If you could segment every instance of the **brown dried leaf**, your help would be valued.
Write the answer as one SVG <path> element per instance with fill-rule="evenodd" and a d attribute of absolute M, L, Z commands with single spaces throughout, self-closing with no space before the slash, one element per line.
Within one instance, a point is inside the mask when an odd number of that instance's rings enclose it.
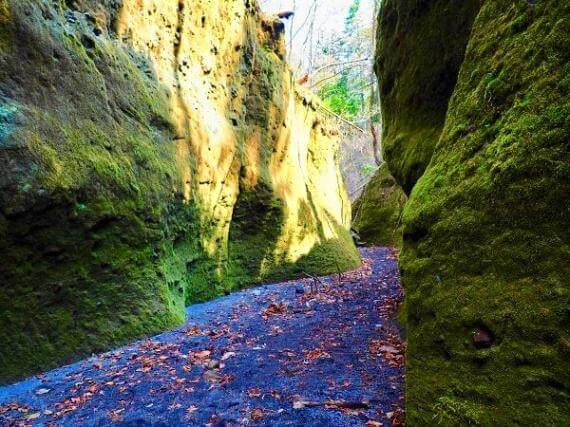
<path fill-rule="evenodd" d="M 262 396 L 262 393 L 260 389 L 258 388 L 253 388 L 249 390 L 248 389 L 247 393 L 250 398 L 257 398 Z"/>
<path fill-rule="evenodd" d="M 263 409 L 262 409 L 257 408 L 252 411 L 251 416 L 250 416 L 253 421 L 258 421 L 264 418 L 264 414 L 265 416 Z"/>

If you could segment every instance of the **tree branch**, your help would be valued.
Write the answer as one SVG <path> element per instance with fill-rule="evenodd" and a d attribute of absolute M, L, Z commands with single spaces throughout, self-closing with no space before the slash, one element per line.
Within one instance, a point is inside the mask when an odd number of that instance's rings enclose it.
<path fill-rule="evenodd" d="M 367 57 L 359 59 L 355 60 L 349 61 L 344 61 L 325 65 L 315 70 L 313 73 L 315 75 L 322 71 L 323 70 L 332 67 L 342 65 L 347 65 L 362 62 L 368 61 L 370 59 Z"/>

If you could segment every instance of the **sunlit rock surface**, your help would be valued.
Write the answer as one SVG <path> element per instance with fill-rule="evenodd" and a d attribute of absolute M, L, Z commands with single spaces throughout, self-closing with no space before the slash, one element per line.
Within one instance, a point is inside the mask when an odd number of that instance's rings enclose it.
<path fill-rule="evenodd" d="M 569 424 L 569 308 L 570 247 L 568 197 L 570 190 L 569 152 L 570 130 L 570 5 L 569 1 L 484 0 L 472 28 L 446 34 L 444 30 L 471 19 L 470 2 L 386 0 L 380 18 L 379 78 L 386 85 L 393 81 L 393 89 L 383 100 L 388 165 L 403 186 L 410 182 L 409 159 L 419 145 L 430 147 L 404 212 L 404 242 L 400 264 L 406 296 L 404 314 L 408 343 L 406 383 L 407 425 L 541 425 L 556 426 Z M 458 44 L 463 36 L 467 49 L 458 69 L 455 61 L 448 62 L 448 47 Z M 444 83 L 456 81 L 450 91 L 432 93 L 431 81 Z M 404 85 L 416 81 L 415 96 L 396 96 Z M 407 72 L 397 74 L 398 68 L 386 69 L 397 63 L 412 65 L 412 79 Z M 422 125 L 419 129 L 412 126 L 415 113 Z M 419 114 L 418 107 L 426 108 L 430 114 Z M 396 49 L 390 49 L 398 39 L 402 44 Z"/>
<path fill-rule="evenodd" d="M 360 260 L 348 233 L 351 211 L 337 165 L 337 133 L 318 112 L 320 101 L 296 88 L 285 63 L 281 23 L 260 13 L 255 2 L 244 0 L 122 0 L 49 1 L 45 0 L 0 0 L 0 279 L 0 381 L 5 382 L 182 323 L 185 306 L 255 283 L 284 276 L 334 272 L 357 266 Z"/>

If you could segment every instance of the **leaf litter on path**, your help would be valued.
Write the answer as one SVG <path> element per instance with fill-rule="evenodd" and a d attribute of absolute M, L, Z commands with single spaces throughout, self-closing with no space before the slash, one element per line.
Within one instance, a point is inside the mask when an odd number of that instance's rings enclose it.
<path fill-rule="evenodd" d="M 109 425 L 142 421 L 165 425 L 303 425 L 317 422 L 321 425 L 347 426 L 360 425 L 370 427 L 404 425 L 403 397 L 402 390 L 405 348 L 394 319 L 402 295 L 394 251 L 386 248 L 363 248 L 363 266 L 356 271 L 320 278 L 294 280 L 244 291 L 188 309 L 188 321 L 184 327 L 43 375 L 15 387 L 9 392 L 0 392 L 0 425 L 56 425 L 60 426 Z"/>

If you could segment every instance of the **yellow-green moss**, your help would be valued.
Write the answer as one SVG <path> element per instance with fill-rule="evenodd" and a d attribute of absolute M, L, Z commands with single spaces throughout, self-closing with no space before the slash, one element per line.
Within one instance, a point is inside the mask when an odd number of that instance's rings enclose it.
<path fill-rule="evenodd" d="M 12 29 L 11 17 L 10 11 L 8 7 L 8 0 L 0 0 L 0 50 L 6 49 L 9 45 L 10 40 L 10 36 Z"/>
<path fill-rule="evenodd" d="M 390 174 L 387 165 L 383 164 L 366 187 L 364 192 L 354 206 L 354 222 L 353 226 L 358 233 L 360 238 L 364 243 L 377 245 L 401 247 L 402 243 L 402 212 L 407 199 L 406 195 Z"/>
<path fill-rule="evenodd" d="M 569 318 L 570 237 L 569 230 L 570 159 L 568 149 L 570 138 L 570 65 L 570 3 L 555 1 L 498 0 L 485 2 L 477 18 L 445 122 L 445 126 L 427 170 L 413 190 L 404 212 L 404 246 L 401 257 L 401 271 L 406 292 L 405 313 L 408 343 L 406 385 L 408 425 L 528 425 L 561 426 L 570 423 Z M 483 329 L 494 338 L 489 348 L 477 348 L 471 338 L 476 329 Z M 427 13 L 420 8 L 409 13 Z M 441 19 L 453 19 L 451 12 Z"/>
<path fill-rule="evenodd" d="M 285 206 L 275 194 L 269 167 L 283 122 L 288 113 L 291 76 L 277 53 L 259 44 L 257 6 L 247 1 L 248 18 L 244 22 L 247 45 L 240 60 L 235 93 L 246 98 L 246 112 L 237 97 L 224 113 L 235 114 L 236 153 L 227 152 L 245 164 L 244 143 L 254 128 L 262 134 L 258 151 L 262 172 L 258 186 L 242 190 L 233 216 L 229 246 L 212 217 L 206 222 L 200 197 L 193 197 L 198 184 L 191 175 L 198 170 L 194 157 L 181 154 L 182 149 L 209 143 L 208 138 L 187 142 L 172 116 L 173 88 L 161 85 L 150 59 L 117 38 L 112 24 L 119 10 L 97 0 L 82 2 L 54 2 L 47 0 L 0 0 L 0 213 L 0 384 L 181 324 L 186 306 L 265 280 L 306 272 L 313 274 L 337 271 L 335 259 L 349 252 L 348 263 L 338 263 L 341 270 L 358 265 L 358 255 L 344 227 L 339 225 L 338 239 L 322 239 L 309 255 L 296 263 L 270 255 L 283 226 Z M 98 27 L 81 11 L 89 11 L 91 6 L 108 12 L 109 33 Z M 10 49 L 1 49 L 5 26 L 10 25 Z M 214 254 L 202 246 L 213 239 L 220 250 Z M 217 202 L 231 214 L 234 203 L 223 198 Z M 302 219 L 317 227 L 314 217 Z M 8 22 L 5 13 L 7 3 L 11 6 Z M 77 12 L 66 7 L 86 8 Z"/>

